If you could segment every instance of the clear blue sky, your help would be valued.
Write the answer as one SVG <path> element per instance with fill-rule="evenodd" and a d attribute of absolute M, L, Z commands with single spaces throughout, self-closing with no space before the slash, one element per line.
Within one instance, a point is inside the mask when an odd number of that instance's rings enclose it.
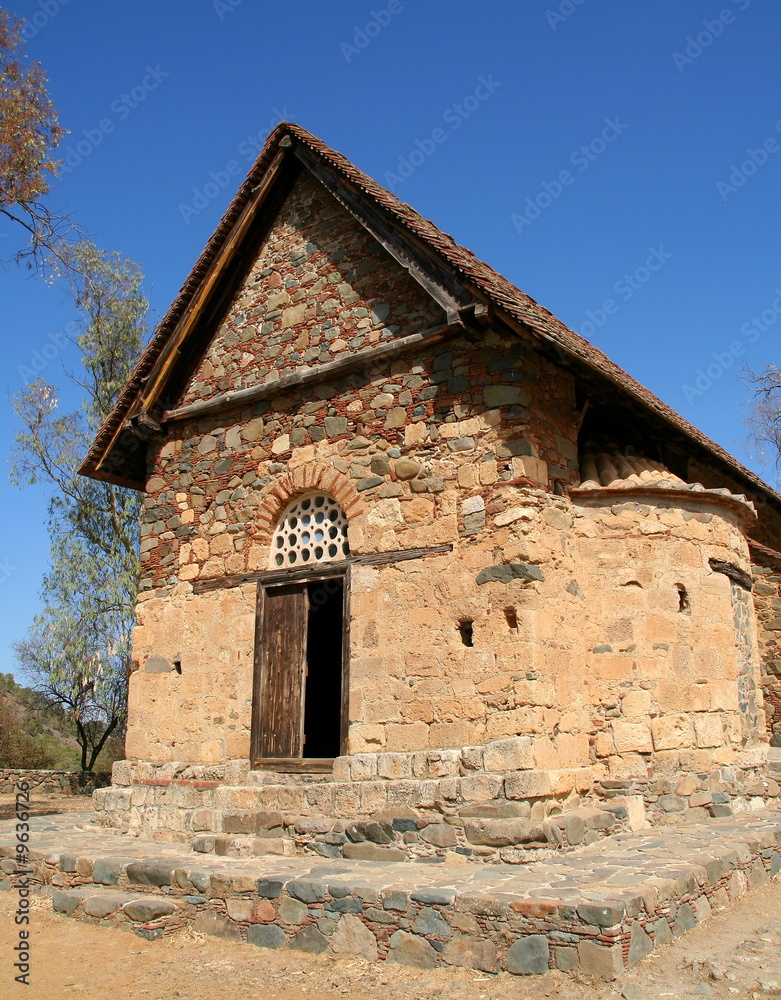
<path fill-rule="evenodd" d="M 71 211 L 99 244 L 140 262 L 157 319 L 169 305 L 240 182 L 228 169 L 244 174 L 271 125 L 281 116 L 298 121 L 348 157 L 558 315 L 733 454 L 772 480 L 747 450 L 745 420 L 748 391 L 737 379 L 740 367 L 778 361 L 781 209 L 781 4 L 753 0 L 658 0 L 654 3 L 534 0 L 480 4 L 458 0 L 344 0 L 338 3 L 207 0 L 16 0 L 10 7 L 28 20 L 28 53 L 45 68 L 66 135 L 60 151 L 72 165 L 57 181 L 50 203 Z M 9 643 L 23 634 L 37 606 L 37 593 L 48 558 L 45 493 L 37 487 L 20 491 L 2 482 L 0 672 L 15 669 Z M 20 372 L 71 318 L 60 291 L 10 268 L 0 274 L 0 334 L 3 344 L 2 449 L 7 455 L 14 428 L 7 397 L 21 386 Z M 0 253 L 14 244 L 12 229 L 0 222 Z M 57 384 L 62 379 L 55 359 L 42 374 Z"/>

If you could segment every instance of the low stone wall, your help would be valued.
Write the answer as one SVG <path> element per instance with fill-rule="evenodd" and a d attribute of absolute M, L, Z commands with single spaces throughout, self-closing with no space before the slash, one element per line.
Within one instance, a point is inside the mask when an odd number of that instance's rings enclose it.
<path fill-rule="evenodd" d="M 373 861 L 485 861 L 522 864 L 544 859 L 630 828 L 628 809 L 618 800 L 606 810 L 586 807 L 555 815 L 538 824 L 519 817 L 520 809 L 515 803 L 467 807 L 454 817 L 423 815 L 402 807 L 369 820 L 349 821 L 315 817 L 294 817 L 276 813 L 231 814 L 223 817 L 223 827 L 232 833 L 220 835 L 203 834 L 194 837 L 190 845 L 195 852 L 237 857 L 313 854 L 328 858 Z"/>
<path fill-rule="evenodd" d="M 47 794 L 62 795 L 91 795 L 96 788 L 102 788 L 111 785 L 111 774 L 107 772 L 74 772 L 50 770 L 9 769 L 0 769 L 0 794 L 14 794 L 20 783 L 25 783 L 31 792 L 39 791 Z"/>

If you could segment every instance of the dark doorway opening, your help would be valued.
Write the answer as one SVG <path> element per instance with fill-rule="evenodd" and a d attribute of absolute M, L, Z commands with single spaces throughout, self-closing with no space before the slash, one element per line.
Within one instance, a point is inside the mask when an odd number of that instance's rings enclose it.
<path fill-rule="evenodd" d="M 307 584 L 308 604 L 306 663 L 303 732 L 303 758 L 332 758 L 340 755 L 341 728 L 344 579 L 334 578 Z"/>

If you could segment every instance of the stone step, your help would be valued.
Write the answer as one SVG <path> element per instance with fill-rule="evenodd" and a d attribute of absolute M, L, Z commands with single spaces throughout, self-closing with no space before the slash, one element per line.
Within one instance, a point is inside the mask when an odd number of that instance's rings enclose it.
<path fill-rule="evenodd" d="M 626 828 L 627 810 L 617 801 L 607 808 L 583 807 L 554 815 L 540 822 L 532 822 L 517 803 L 466 808 L 458 815 L 424 814 L 406 807 L 384 810 L 372 817 L 349 820 L 319 816 L 303 816 L 264 812 L 222 813 L 221 826 L 226 833 L 201 832 L 190 841 L 193 851 L 233 857 L 273 855 L 288 856 L 305 853 L 334 858 L 338 857 L 420 861 L 443 860 L 453 853 L 516 863 L 526 863 L 549 854 L 588 844 Z"/>
<path fill-rule="evenodd" d="M 89 884 L 70 889 L 51 888 L 51 904 L 55 911 L 91 923 L 128 927 L 137 934 L 150 940 L 173 933 L 187 923 L 182 907 L 178 903 L 160 896 L 141 895 L 135 892 L 115 892 L 99 884 Z"/>
<path fill-rule="evenodd" d="M 491 973 L 534 974 L 553 968 L 612 979 L 663 943 L 683 933 L 781 871 L 781 814 L 765 810 L 707 822 L 622 834 L 525 867 L 469 862 L 417 865 L 408 862 L 290 857 L 236 859 L 183 852 L 179 846 L 114 835 L 87 828 L 77 814 L 37 818 L 30 841 L 30 874 L 17 872 L 14 821 L 0 822 L 0 889 L 10 889 L 22 873 L 59 911 L 87 921 L 125 927 L 145 937 L 158 937 L 182 927 L 269 948 L 287 948 L 430 968 L 439 965 L 465 966 Z"/>

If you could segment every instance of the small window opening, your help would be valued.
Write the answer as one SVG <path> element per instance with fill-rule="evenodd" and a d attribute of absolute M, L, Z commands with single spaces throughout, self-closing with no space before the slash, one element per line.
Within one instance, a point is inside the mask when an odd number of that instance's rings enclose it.
<path fill-rule="evenodd" d="M 175 659 L 173 662 L 174 671 L 181 676 L 182 673 L 182 667 L 180 659 Z"/>
<path fill-rule="evenodd" d="M 678 584 L 677 587 L 679 598 L 678 612 L 690 612 L 690 602 L 688 593 L 684 585 Z"/>
<path fill-rule="evenodd" d="M 504 609 L 504 613 L 509 629 L 513 632 L 518 632 L 518 622 L 516 609 L 513 607 L 508 607 Z"/>
<path fill-rule="evenodd" d="M 458 628 L 463 645 L 469 647 L 473 647 L 473 620 L 465 619 L 458 622 Z"/>

